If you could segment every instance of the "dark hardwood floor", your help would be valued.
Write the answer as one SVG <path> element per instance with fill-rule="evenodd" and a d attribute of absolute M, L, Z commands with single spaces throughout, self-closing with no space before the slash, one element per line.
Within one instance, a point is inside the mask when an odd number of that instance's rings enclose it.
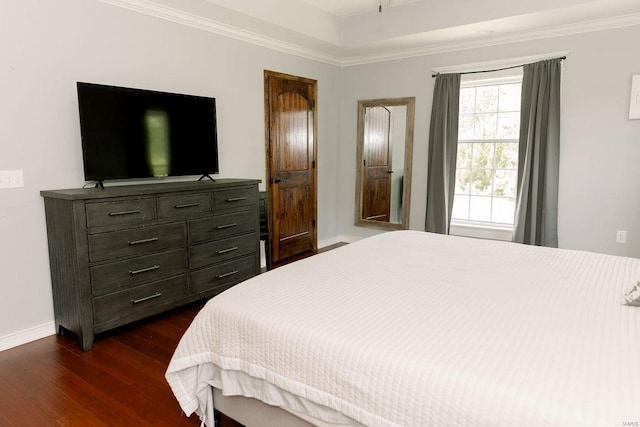
<path fill-rule="evenodd" d="M 340 242 L 317 250 L 313 250 L 301 253 L 276 262 L 271 262 L 270 268 L 273 269 L 290 263 L 310 256 L 330 250 L 334 249 L 347 244 L 348 243 Z"/>
<path fill-rule="evenodd" d="M 200 426 L 198 416 L 185 417 L 164 378 L 167 365 L 180 338 L 204 303 L 200 302 L 98 336 L 91 351 L 82 352 L 75 335 L 52 336 L 0 352 L 0 426 Z M 219 427 L 243 427 L 233 420 L 223 417 Z M 318 250 L 273 266 L 274 268 L 307 256 L 314 255 Z M 342 244 L 337 244 L 319 251 L 329 250 Z"/>
<path fill-rule="evenodd" d="M 180 337 L 202 305 L 197 304 L 99 336 L 91 351 L 81 352 L 76 336 L 52 336 L 21 346 L 0 352 L 0 426 L 48 426 L 52 425 L 73 426 L 199 426 L 197 415 L 187 418 L 181 411 L 164 377 L 167 365 Z"/>

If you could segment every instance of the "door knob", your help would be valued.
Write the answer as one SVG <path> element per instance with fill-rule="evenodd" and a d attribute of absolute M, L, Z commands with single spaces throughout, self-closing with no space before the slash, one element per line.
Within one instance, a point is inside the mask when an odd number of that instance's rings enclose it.
<path fill-rule="evenodd" d="M 273 183 L 277 183 L 276 184 L 281 182 L 281 179 L 279 177 L 275 177 L 273 180 Z"/>

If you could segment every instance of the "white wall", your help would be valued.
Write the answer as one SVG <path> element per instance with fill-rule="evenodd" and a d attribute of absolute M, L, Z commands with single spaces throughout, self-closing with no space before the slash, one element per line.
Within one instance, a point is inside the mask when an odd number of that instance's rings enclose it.
<path fill-rule="evenodd" d="M 263 71 L 267 69 L 317 79 L 319 91 L 318 169 L 319 241 L 331 241 L 338 234 L 337 215 L 338 176 L 331 170 L 336 163 L 339 137 L 341 70 L 337 67 L 295 57 L 94 1 L 80 0 L 21 0 L 0 2 L 0 118 L 0 170 L 24 169 L 25 188 L 0 191 L 0 346 L 15 334 L 43 326 L 52 333 L 53 312 L 43 203 L 38 191 L 45 189 L 76 188 L 84 184 L 75 83 L 83 81 L 210 96 L 217 98 L 221 176 L 264 179 Z"/>
<path fill-rule="evenodd" d="M 559 247 L 640 257 L 640 120 L 628 121 L 629 95 L 632 75 L 640 73 L 640 58 L 637 54 L 637 42 L 640 38 L 640 26 L 478 49 L 344 68 L 343 73 L 343 120 L 341 124 L 342 144 L 340 148 L 342 190 L 340 194 L 340 233 L 345 236 L 363 237 L 377 233 L 376 231 L 354 226 L 350 214 L 354 209 L 357 99 L 416 96 L 416 117 L 410 225 L 411 229 L 424 230 L 428 129 L 433 91 L 432 67 L 440 67 L 563 51 L 570 51 L 563 75 L 562 92 L 559 214 Z M 628 230 L 628 243 L 623 245 L 615 243 L 616 230 Z"/>

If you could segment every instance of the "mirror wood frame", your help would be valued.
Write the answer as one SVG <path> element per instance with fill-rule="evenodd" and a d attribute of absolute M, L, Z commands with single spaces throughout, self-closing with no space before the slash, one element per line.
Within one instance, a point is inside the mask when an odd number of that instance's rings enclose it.
<path fill-rule="evenodd" d="M 414 133 L 415 103 L 415 97 L 404 97 L 400 98 L 394 98 L 363 100 L 358 100 L 357 147 L 356 182 L 355 213 L 355 225 L 372 228 L 388 230 L 403 230 L 409 228 L 410 197 L 411 193 L 412 157 Z M 406 106 L 405 150 L 404 157 L 404 173 L 402 197 L 402 221 L 398 223 L 385 222 L 363 219 L 361 215 L 363 199 L 364 167 L 363 168 L 365 115 L 366 108 L 383 106 Z"/>

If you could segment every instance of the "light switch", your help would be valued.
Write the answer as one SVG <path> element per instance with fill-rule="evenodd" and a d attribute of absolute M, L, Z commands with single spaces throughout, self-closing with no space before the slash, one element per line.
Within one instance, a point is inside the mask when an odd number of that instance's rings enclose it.
<path fill-rule="evenodd" d="M 630 99 L 629 115 L 629 119 L 640 119 L 640 74 L 632 76 L 632 85 Z"/>
<path fill-rule="evenodd" d="M 24 186 L 23 170 L 7 170 L 3 171 L 0 171 L 0 189 L 19 188 L 25 187 Z"/>

